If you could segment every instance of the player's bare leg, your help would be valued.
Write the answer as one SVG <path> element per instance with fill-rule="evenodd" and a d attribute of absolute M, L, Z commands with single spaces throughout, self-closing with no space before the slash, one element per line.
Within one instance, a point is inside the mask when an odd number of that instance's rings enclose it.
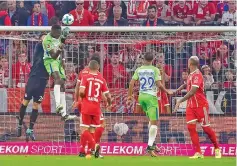
<path fill-rule="evenodd" d="M 63 107 L 60 113 L 61 113 L 62 118 L 64 121 L 71 120 L 76 118 L 76 115 L 68 115 L 66 111 L 67 109 L 66 99 L 65 88 L 65 81 L 63 80 L 61 80 L 60 93 L 60 103 Z"/>
<path fill-rule="evenodd" d="M 22 125 L 23 121 L 26 111 L 28 105 L 30 101 L 28 100 L 23 99 L 20 109 L 19 122 L 17 128 L 17 137 L 21 137 L 22 133 Z"/>
<path fill-rule="evenodd" d="M 157 154 L 155 153 L 156 151 L 156 146 L 154 146 L 155 138 L 156 140 L 157 130 L 157 121 L 155 120 L 150 120 L 149 125 L 150 123 L 149 128 L 149 133 L 148 146 L 146 150 L 148 154 L 149 153 L 151 157 L 157 157 Z"/>
<path fill-rule="evenodd" d="M 196 121 L 192 122 L 191 122 L 187 124 L 187 127 L 190 134 L 191 140 L 195 150 L 195 152 L 194 156 L 189 157 L 189 158 L 196 159 L 200 158 L 204 158 L 203 153 L 202 155 L 199 141 L 199 137 L 196 129 Z"/>
<path fill-rule="evenodd" d="M 34 128 L 34 125 L 38 116 L 38 111 L 39 103 L 33 102 L 33 107 L 32 112 L 30 118 L 30 123 L 29 127 L 26 132 L 26 141 L 28 142 L 30 138 L 33 142 L 34 141 L 36 140 L 33 130 Z"/>
<path fill-rule="evenodd" d="M 165 105 L 165 109 L 167 114 L 171 114 L 171 110 L 170 105 Z"/>

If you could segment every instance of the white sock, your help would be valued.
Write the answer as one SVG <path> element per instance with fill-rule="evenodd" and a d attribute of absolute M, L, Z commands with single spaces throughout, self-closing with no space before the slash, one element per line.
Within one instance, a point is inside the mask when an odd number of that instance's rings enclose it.
<path fill-rule="evenodd" d="M 150 129 L 151 125 L 150 121 L 148 125 L 148 131 Z"/>
<path fill-rule="evenodd" d="M 155 125 L 151 125 L 149 129 L 149 137 L 148 144 L 149 146 L 153 146 L 154 141 L 155 141 L 157 133 L 157 126 Z"/>
<path fill-rule="evenodd" d="M 58 84 L 54 85 L 54 96 L 56 104 L 56 107 L 60 105 L 60 85 L 56 85 Z"/>
<path fill-rule="evenodd" d="M 61 112 L 61 115 L 64 117 L 66 114 L 66 97 L 65 92 L 60 92 L 60 102 L 63 106 L 63 108 Z"/>

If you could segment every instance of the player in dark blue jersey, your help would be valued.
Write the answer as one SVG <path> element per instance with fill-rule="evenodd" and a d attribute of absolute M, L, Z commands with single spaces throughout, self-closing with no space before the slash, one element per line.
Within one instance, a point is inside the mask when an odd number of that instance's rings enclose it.
<path fill-rule="evenodd" d="M 26 141 L 30 141 L 29 140 L 30 137 L 34 142 L 35 138 L 33 131 L 33 128 L 37 118 L 38 114 L 38 108 L 43 99 L 44 93 L 47 83 L 49 76 L 44 66 L 43 58 L 44 52 L 42 44 L 43 38 L 47 35 L 45 34 L 41 34 L 40 39 L 41 42 L 36 45 L 33 58 L 33 64 L 25 90 L 25 94 L 24 99 L 21 105 L 20 110 L 19 122 L 17 130 L 17 136 L 20 137 L 22 133 L 22 125 L 23 121 L 26 111 L 28 105 L 31 99 L 33 98 L 33 105 L 32 112 L 30 118 L 30 123 L 29 127 L 26 132 Z"/>

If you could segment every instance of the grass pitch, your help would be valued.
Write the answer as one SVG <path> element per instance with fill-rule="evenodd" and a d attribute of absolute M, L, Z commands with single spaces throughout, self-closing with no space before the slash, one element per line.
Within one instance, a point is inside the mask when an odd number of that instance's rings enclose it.
<path fill-rule="evenodd" d="M 77 165 L 84 166 L 236 166 L 236 158 L 232 158 L 224 157 L 221 159 L 216 159 L 212 157 L 206 157 L 203 159 L 190 159 L 187 157 L 158 157 L 154 158 L 147 156 L 128 157 L 116 156 L 118 157 L 107 156 L 103 159 L 94 159 L 94 156 L 90 159 L 80 158 L 76 156 L 0 156 L 0 166 L 79 166 Z"/>

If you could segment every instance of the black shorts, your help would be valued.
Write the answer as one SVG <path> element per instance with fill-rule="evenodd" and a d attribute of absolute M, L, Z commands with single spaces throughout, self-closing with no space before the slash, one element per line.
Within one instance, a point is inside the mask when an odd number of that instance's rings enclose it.
<path fill-rule="evenodd" d="M 27 100 L 31 100 L 33 97 L 33 102 L 39 103 L 39 105 L 42 101 L 44 96 L 44 92 L 47 84 L 47 79 L 42 79 L 35 77 L 30 77 L 27 83 L 25 90 L 25 94 L 24 99 Z"/>

